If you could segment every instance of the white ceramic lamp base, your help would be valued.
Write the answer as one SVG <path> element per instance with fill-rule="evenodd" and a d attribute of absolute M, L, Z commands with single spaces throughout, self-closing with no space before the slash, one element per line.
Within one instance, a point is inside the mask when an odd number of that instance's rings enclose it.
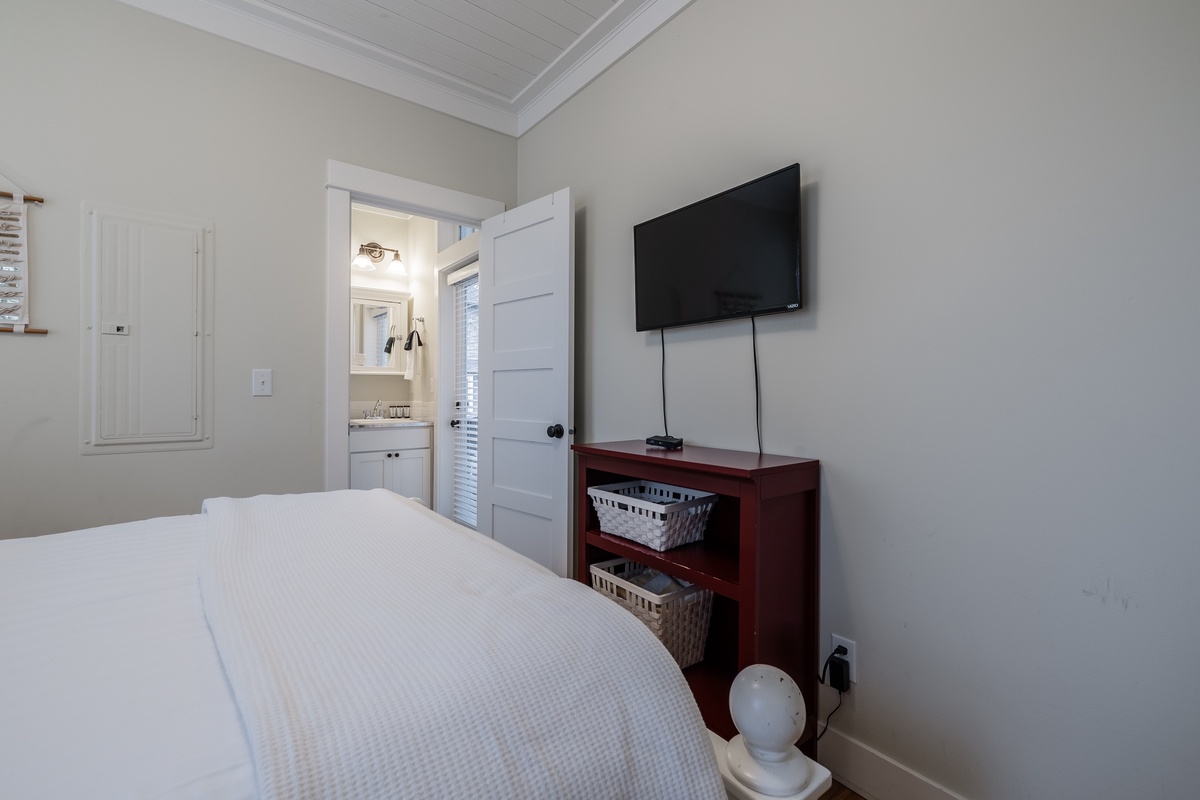
<path fill-rule="evenodd" d="M 771 800 L 772 796 L 756 791 L 741 783 L 731 772 L 727 762 L 727 742 L 720 736 L 710 731 L 709 733 L 729 800 Z M 801 755 L 807 762 L 809 776 L 806 784 L 797 792 L 787 798 L 787 800 L 816 800 L 832 787 L 832 775 L 828 769 L 816 762 Z"/>
<path fill-rule="evenodd" d="M 807 758 L 794 746 L 802 734 L 806 720 L 806 706 L 799 686 L 783 671 L 770 665 L 756 664 L 745 668 L 735 677 L 730 690 L 730 709 L 733 722 L 739 733 L 723 748 L 717 747 L 716 752 L 730 797 L 765 797 L 798 798 L 816 796 L 807 792 L 812 786 L 813 766 L 819 766 Z M 735 794 L 734 789 L 747 789 L 749 794 Z"/>
<path fill-rule="evenodd" d="M 743 735 L 738 734 L 726 746 L 726 759 L 732 776 L 740 783 L 761 794 L 776 797 L 792 797 L 807 785 L 810 772 L 808 761 L 794 746 L 778 761 L 766 761 L 755 757 L 749 752 Z"/>

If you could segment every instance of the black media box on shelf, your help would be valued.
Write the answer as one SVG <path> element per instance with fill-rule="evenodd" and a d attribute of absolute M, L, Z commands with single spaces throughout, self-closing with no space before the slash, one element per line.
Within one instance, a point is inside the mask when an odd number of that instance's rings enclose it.
<path fill-rule="evenodd" d="M 646 438 L 646 444 L 667 449 L 677 449 L 683 446 L 683 440 L 677 437 L 666 435 L 654 435 Z"/>

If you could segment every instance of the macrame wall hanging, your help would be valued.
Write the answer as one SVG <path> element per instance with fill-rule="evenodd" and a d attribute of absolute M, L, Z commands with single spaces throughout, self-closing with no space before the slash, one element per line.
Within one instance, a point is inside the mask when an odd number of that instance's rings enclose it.
<path fill-rule="evenodd" d="M 32 204 L 42 204 L 44 198 L 28 195 L 10 179 L 4 178 L 16 188 L 14 193 L 0 191 L 0 333 L 46 334 L 48 330 L 29 327 L 30 294 L 29 283 L 30 254 L 27 215 Z"/>

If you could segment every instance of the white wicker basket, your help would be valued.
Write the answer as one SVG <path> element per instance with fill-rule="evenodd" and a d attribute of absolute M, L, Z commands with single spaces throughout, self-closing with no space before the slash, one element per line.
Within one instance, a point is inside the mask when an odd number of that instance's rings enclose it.
<path fill-rule="evenodd" d="M 658 551 L 665 550 L 702 539 L 709 514 L 717 499 L 717 495 L 650 481 L 631 481 L 621 483 L 589 487 L 588 494 L 592 497 L 602 531 L 632 540 Z"/>
<path fill-rule="evenodd" d="M 646 571 L 647 567 L 627 559 L 615 559 L 589 565 L 592 587 L 631 611 L 649 628 L 668 650 L 681 669 L 693 665 L 703 659 L 712 606 L 713 591 L 696 587 L 676 578 L 686 588 L 660 595 L 654 594 L 626 580 Z"/>

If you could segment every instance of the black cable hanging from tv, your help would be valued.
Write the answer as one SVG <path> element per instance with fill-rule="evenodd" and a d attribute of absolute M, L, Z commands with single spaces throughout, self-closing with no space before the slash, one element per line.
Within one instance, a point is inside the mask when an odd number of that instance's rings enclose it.
<path fill-rule="evenodd" d="M 660 328 L 661 366 L 662 409 L 664 428 L 664 435 L 669 437 L 669 428 L 667 424 L 667 411 L 665 385 L 665 378 L 666 374 L 665 365 L 665 336 L 664 329 Z"/>
<path fill-rule="evenodd" d="M 761 405 L 759 371 L 757 354 L 756 331 L 755 317 L 751 315 L 752 337 L 752 346 L 754 370 L 755 402 L 755 407 L 758 453 L 761 456 L 763 452 L 762 445 Z"/>

